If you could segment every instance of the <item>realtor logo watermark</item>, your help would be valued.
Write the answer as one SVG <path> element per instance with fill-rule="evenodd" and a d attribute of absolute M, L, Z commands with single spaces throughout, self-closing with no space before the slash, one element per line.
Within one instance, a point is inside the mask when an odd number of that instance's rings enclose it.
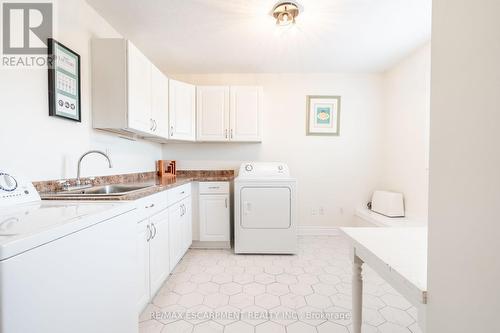
<path fill-rule="evenodd" d="M 3 68 L 8 67 L 42 67 L 46 68 L 47 62 L 47 48 L 48 38 L 53 36 L 53 3 L 49 1 L 39 2 L 30 2 L 2 1 L 2 59 L 1 64 Z"/>

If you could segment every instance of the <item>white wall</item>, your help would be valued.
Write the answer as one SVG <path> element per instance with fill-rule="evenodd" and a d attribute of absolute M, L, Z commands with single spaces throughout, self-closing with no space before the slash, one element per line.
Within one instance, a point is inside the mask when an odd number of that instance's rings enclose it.
<path fill-rule="evenodd" d="M 428 265 L 428 333 L 439 333 L 500 332 L 500 323 L 498 316 L 500 309 L 500 262 L 498 258 L 500 233 L 499 203 L 500 199 L 500 23 L 498 17 L 500 2 L 495 0 L 433 0 L 433 9 L 430 154 L 429 242 Z"/>
<path fill-rule="evenodd" d="M 89 149 L 109 149 L 114 165 L 114 169 L 109 169 L 103 157 L 90 155 L 84 163 L 82 175 L 101 175 L 155 170 L 154 160 L 161 158 L 161 146 L 157 144 L 129 141 L 95 131 L 91 129 L 90 62 L 90 38 L 95 37 L 120 37 L 116 31 L 83 0 L 65 0 L 56 2 L 58 27 L 55 31 L 55 38 L 81 55 L 82 115 L 82 123 L 48 117 L 47 74 L 46 70 L 32 69 L 12 69 L 0 70 L 0 97 L 2 117 L 0 135 L 0 169 L 23 175 L 32 180 L 45 180 L 76 176 L 76 163 L 79 156 Z"/>
<path fill-rule="evenodd" d="M 383 160 L 381 180 L 381 188 L 404 193 L 406 216 L 427 222 L 428 203 L 428 155 L 429 133 L 430 91 L 430 42 L 418 49 L 384 74 L 384 110 L 383 141 Z"/>
<path fill-rule="evenodd" d="M 282 161 L 288 163 L 293 176 L 297 177 L 299 186 L 299 222 L 303 225 L 337 226 L 350 224 L 355 207 L 367 201 L 377 181 L 379 169 L 382 105 L 381 75 L 287 74 L 215 74 L 207 75 L 178 76 L 176 78 L 199 84 L 251 84 L 262 85 L 264 90 L 264 135 L 262 144 L 232 144 L 224 143 L 168 144 L 164 146 L 164 158 L 180 160 L 179 168 L 238 168 L 242 161 Z M 341 126 L 341 135 L 337 137 L 317 137 L 305 135 L 306 121 L 306 95 L 342 95 Z M 311 216 L 311 210 L 323 207 L 326 214 Z"/>

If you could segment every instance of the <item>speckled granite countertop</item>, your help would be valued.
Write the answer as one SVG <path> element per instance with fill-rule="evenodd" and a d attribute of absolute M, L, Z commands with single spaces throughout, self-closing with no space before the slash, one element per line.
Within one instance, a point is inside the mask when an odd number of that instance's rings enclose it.
<path fill-rule="evenodd" d="M 154 172 L 148 173 L 123 175 L 99 177 L 93 180 L 95 186 L 101 186 L 111 184 L 143 185 L 148 187 L 118 196 L 105 196 L 99 195 L 93 196 L 89 195 L 79 196 L 75 195 L 70 197 L 66 196 L 57 195 L 58 185 L 57 181 L 35 182 L 34 184 L 43 200 L 59 200 L 72 201 L 76 200 L 99 201 L 128 201 L 135 200 L 160 192 L 192 182 L 231 181 L 234 179 L 234 171 L 230 170 L 218 170 L 216 171 L 180 171 L 176 178 L 160 183 Z M 69 183 L 73 183 L 72 179 Z"/>

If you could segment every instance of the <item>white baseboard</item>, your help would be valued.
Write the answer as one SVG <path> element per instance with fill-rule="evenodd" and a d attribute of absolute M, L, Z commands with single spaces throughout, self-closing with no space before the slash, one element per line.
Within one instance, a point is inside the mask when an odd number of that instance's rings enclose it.
<path fill-rule="evenodd" d="M 203 241 L 193 240 L 191 245 L 190 248 L 195 249 L 230 249 L 231 247 L 231 242 L 229 241 Z"/>
<path fill-rule="evenodd" d="M 299 236 L 335 236 L 340 235 L 340 231 L 339 231 L 338 227 L 318 226 L 299 226 L 298 228 L 298 232 Z"/>

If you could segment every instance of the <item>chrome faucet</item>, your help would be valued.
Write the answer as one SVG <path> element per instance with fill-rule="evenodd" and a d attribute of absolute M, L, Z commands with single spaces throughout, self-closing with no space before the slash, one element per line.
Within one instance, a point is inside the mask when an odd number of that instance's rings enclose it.
<path fill-rule="evenodd" d="M 109 168 L 113 168 L 112 163 L 110 157 L 105 153 L 101 151 L 97 150 L 90 150 L 82 155 L 79 159 L 78 162 L 77 172 L 76 185 L 79 186 L 81 185 L 81 181 L 80 177 L 81 171 L 81 163 L 84 157 L 90 154 L 96 153 L 97 154 L 103 155 L 107 159 L 109 164 Z"/>

